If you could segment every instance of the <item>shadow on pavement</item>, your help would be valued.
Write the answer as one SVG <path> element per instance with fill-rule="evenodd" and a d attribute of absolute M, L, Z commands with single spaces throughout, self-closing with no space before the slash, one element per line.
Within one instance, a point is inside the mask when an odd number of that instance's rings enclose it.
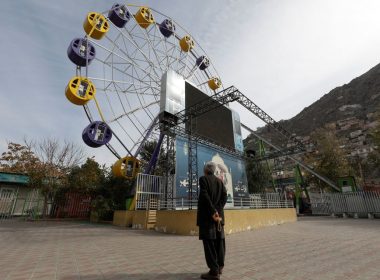
<path fill-rule="evenodd" d="M 137 273 L 133 274 L 125 273 L 115 274 L 91 275 L 81 275 L 80 278 L 76 275 L 70 276 L 66 276 L 62 278 L 57 279 L 64 280 L 75 280 L 73 279 L 90 280 L 102 279 L 109 280 L 149 280 L 153 279 L 154 280 L 187 280 L 200 279 L 200 273 L 170 273 L 172 274 L 166 273 Z"/>

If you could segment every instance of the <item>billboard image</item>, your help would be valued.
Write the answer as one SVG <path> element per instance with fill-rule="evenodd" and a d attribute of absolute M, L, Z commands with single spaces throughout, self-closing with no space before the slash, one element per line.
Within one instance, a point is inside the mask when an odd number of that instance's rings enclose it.
<path fill-rule="evenodd" d="M 240 198 L 248 197 L 248 187 L 245 166 L 245 164 L 243 160 L 233 156 L 214 149 L 200 144 L 199 143 L 197 148 L 198 168 L 198 176 L 202 176 L 204 164 L 209 161 L 216 163 L 216 170 L 215 175 L 221 179 L 226 187 L 228 198 L 228 202 L 232 203 L 232 199 L 238 200 Z M 188 147 L 187 140 L 177 136 L 176 143 L 176 198 L 189 198 L 188 172 Z M 197 190 L 196 188 L 192 190 L 193 192 L 193 198 L 197 198 Z"/>

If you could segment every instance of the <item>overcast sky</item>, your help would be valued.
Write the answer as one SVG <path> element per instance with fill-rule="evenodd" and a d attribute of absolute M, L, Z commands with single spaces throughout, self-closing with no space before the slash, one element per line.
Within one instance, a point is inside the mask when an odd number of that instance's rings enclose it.
<path fill-rule="evenodd" d="M 189 1 L 171 0 L 157 1 L 136 1 L 132 3 L 148 5 L 172 17 L 183 25 L 201 45 L 213 62 L 225 86 L 235 85 L 276 120 L 290 118 L 331 90 L 352 80 L 380 62 L 380 1 L 350 0 L 277 0 L 248 1 L 201 0 Z M 2 28 L 0 47 L 0 152 L 5 150 L 7 141 L 21 142 L 24 136 L 34 140 L 46 136 L 69 140 L 82 144 L 81 131 L 88 123 L 82 109 L 74 108 L 66 99 L 64 93 L 65 86 L 73 74 L 73 67 L 66 55 L 67 46 L 74 37 L 83 36 L 82 23 L 88 11 L 104 11 L 112 7 L 113 1 L 78 0 L 52 1 L 42 0 L 2 0 L 0 23 Z M 111 163 L 115 160 L 106 148 L 94 149 L 86 148 L 88 155 L 93 156 L 100 162 Z M 239 111 L 243 122 L 254 128 L 263 124 L 256 118 L 234 106 Z"/>

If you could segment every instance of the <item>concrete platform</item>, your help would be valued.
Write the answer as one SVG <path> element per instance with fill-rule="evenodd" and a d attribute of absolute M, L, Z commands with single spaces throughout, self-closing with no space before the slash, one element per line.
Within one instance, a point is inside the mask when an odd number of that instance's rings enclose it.
<path fill-rule="evenodd" d="M 225 227 L 225 232 L 228 234 L 251 230 L 267 226 L 276 225 L 297 221 L 296 212 L 294 208 L 279 208 L 277 209 L 229 209 L 225 210 L 225 218 L 226 222 Z M 160 232 L 183 235 L 198 235 L 198 228 L 196 225 L 196 210 L 178 210 L 174 211 L 162 210 L 157 212 L 156 223 L 155 230 Z M 147 213 L 143 210 L 139 210 L 135 211 L 115 211 L 113 224 L 119 226 L 130 227 L 142 229 L 146 229 Z"/>
<path fill-rule="evenodd" d="M 79 280 L 160 280 L 184 280 L 199 279 L 199 275 L 207 270 L 204 259 L 202 245 L 197 237 L 164 234 L 153 231 L 134 230 L 123 227 L 74 222 L 14 222 L 0 222 L 0 279 L 9 280 Z M 297 223 L 290 223 L 257 229 L 250 231 L 228 235 L 226 239 L 227 248 L 226 265 L 222 280 L 344 280 L 348 279 L 363 280 L 380 280 L 380 220 L 317 218 L 301 218 Z"/>

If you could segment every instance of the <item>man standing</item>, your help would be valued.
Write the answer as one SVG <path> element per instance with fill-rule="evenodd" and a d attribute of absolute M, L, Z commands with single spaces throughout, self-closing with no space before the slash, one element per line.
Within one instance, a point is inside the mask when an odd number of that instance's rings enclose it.
<path fill-rule="evenodd" d="M 199 182 L 200 189 L 198 202 L 197 219 L 197 226 L 199 226 L 199 239 L 203 241 L 204 251 L 207 265 L 210 270 L 209 272 L 201 275 L 201 279 L 220 279 L 224 265 L 225 251 L 224 220 L 224 213 L 223 209 L 227 200 L 227 191 L 222 181 L 214 175 L 216 165 L 212 162 L 207 162 L 204 167 L 204 176 L 200 177 Z"/>

